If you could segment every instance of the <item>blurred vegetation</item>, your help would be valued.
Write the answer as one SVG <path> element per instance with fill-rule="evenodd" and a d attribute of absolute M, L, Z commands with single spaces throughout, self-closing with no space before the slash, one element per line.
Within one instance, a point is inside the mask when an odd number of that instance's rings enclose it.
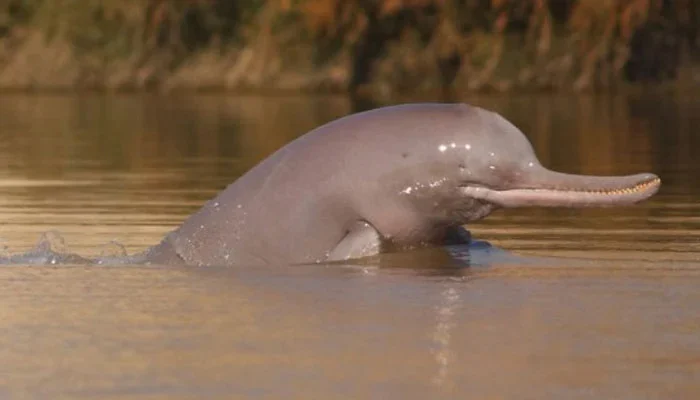
<path fill-rule="evenodd" d="M 583 89 L 602 90 L 626 83 L 674 81 L 694 85 L 700 76 L 695 70 L 699 44 L 700 0 L 161 0 L 0 0 L 0 88 L 33 89 L 55 88 L 262 89 L 362 91 L 389 93 L 440 90 Z"/>

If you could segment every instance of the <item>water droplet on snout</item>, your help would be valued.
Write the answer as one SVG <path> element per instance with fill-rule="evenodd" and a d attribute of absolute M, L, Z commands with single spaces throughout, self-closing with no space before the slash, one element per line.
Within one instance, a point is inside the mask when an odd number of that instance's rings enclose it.
<path fill-rule="evenodd" d="M 533 167 L 534 165 L 534 163 L 533 162 L 529 162 L 528 165 L 528 167 Z"/>
<path fill-rule="evenodd" d="M 447 146 L 445 145 L 440 145 L 438 148 L 440 152 L 445 152 L 447 150 Z"/>
<path fill-rule="evenodd" d="M 243 205 L 239 204 L 237 206 L 238 209 L 242 208 L 242 206 Z"/>
<path fill-rule="evenodd" d="M 465 149 L 467 150 L 471 150 L 471 145 L 469 144 L 465 144 Z"/>
<path fill-rule="evenodd" d="M 362 272 L 364 275 L 368 275 L 373 276 L 377 274 L 377 268 L 368 267 L 364 267 L 363 269 L 362 267 Z"/>
<path fill-rule="evenodd" d="M 492 165 L 491 166 L 490 164 L 489 169 L 494 170 L 496 169 L 496 167 Z"/>
<path fill-rule="evenodd" d="M 441 178 L 441 179 L 431 182 L 427 185 L 431 188 L 434 188 L 439 186 L 443 184 L 447 179 L 445 178 Z"/>

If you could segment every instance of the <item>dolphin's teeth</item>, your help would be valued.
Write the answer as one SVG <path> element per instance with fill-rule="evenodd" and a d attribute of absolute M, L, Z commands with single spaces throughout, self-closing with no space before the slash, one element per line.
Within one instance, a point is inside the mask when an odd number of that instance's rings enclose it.
<path fill-rule="evenodd" d="M 661 181 L 658 177 L 654 179 L 637 184 L 635 186 L 623 188 L 613 189 L 604 189 L 584 190 L 584 192 L 595 194 L 612 195 L 618 195 L 633 194 L 645 190 L 653 185 L 654 185 Z M 575 191 L 581 191 L 579 190 L 572 190 Z"/>
<path fill-rule="evenodd" d="M 608 196 L 633 194 L 638 193 L 660 182 L 659 177 L 651 180 L 640 183 L 630 187 L 611 189 L 587 189 L 575 188 L 557 187 L 547 188 L 529 189 L 536 191 L 550 191 L 552 190 L 562 192 L 572 192 L 585 193 L 595 195 L 606 195 Z"/>

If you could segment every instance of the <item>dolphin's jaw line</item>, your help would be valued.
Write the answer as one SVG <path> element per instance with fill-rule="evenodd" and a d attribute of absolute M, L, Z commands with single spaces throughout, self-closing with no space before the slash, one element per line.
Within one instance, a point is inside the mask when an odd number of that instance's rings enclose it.
<path fill-rule="evenodd" d="M 661 181 L 657 176 L 638 182 L 634 185 L 610 189 L 582 188 L 539 187 L 504 189 L 494 189 L 484 186 L 469 184 L 459 187 L 463 195 L 495 204 L 501 207 L 508 208 L 530 206 L 563 207 L 594 207 L 619 206 L 637 203 L 655 194 L 659 189 Z"/>

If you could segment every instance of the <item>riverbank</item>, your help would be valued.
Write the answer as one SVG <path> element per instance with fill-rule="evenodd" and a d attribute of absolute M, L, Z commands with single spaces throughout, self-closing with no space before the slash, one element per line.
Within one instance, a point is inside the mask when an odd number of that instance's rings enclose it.
<path fill-rule="evenodd" d="M 293 4 L 282 0 L 265 2 L 243 1 L 234 4 L 217 0 L 195 1 L 153 0 L 135 3 L 119 0 L 88 2 L 31 0 L 6 9 L 0 24 L 0 91 L 54 91 L 58 90 L 155 91 L 312 92 L 361 93 L 383 96 L 431 92 L 459 93 L 481 91 L 584 91 L 603 92 L 650 84 L 680 87 L 700 87 L 700 67 L 693 24 L 696 14 L 680 18 L 679 4 L 654 9 L 650 2 L 629 1 L 612 4 L 584 0 L 560 2 L 528 2 L 506 1 L 485 3 L 446 1 L 416 1 L 397 6 L 391 1 L 373 2 L 374 6 L 357 1 L 307 0 Z"/>

